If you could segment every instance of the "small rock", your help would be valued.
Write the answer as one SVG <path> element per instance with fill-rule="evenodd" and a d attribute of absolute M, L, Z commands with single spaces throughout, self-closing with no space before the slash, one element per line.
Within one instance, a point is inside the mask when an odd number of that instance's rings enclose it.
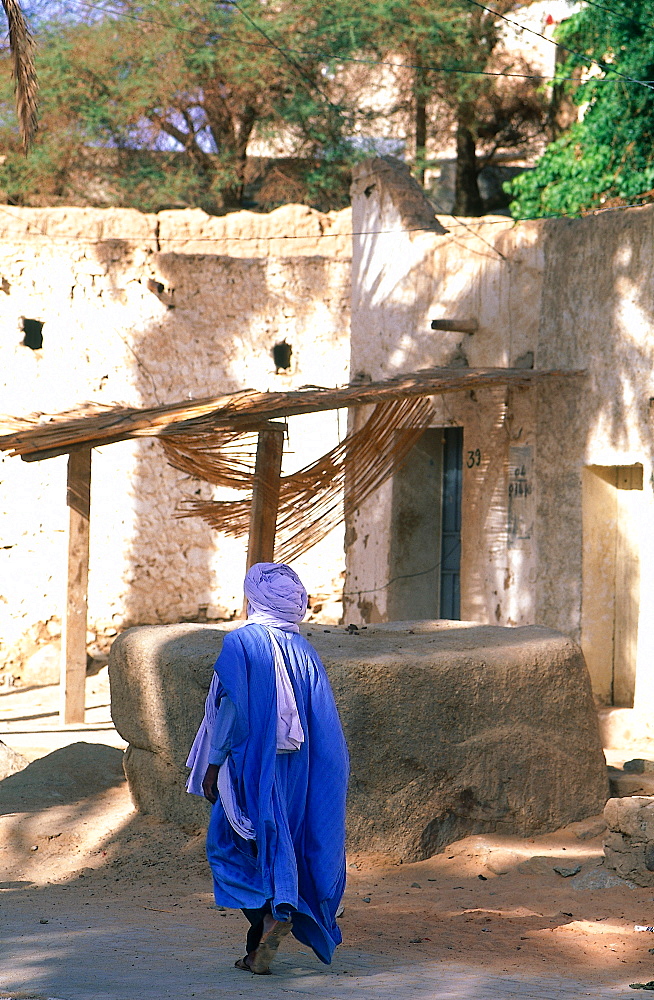
<path fill-rule="evenodd" d="M 609 779 L 609 785 L 611 797 L 616 798 L 623 798 L 635 796 L 654 796 L 654 775 L 650 773 L 637 774 L 625 772 L 615 768 L 607 768 Z"/>
<path fill-rule="evenodd" d="M 40 924 L 48 924 L 49 921 L 46 919 L 40 919 Z"/>
<path fill-rule="evenodd" d="M 421 885 L 419 883 L 415 882 L 413 884 L 412 882 L 410 887 L 420 889 L 421 887 Z"/>
<path fill-rule="evenodd" d="M 422 943 L 422 938 L 413 938 L 415 939 L 410 939 L 409 943 L 413 943 L 411 944 L 418 943 Z"/>
<path fill-rule="evenodd" d="M 478 877 L 478 879 L 484 881 L 488 880 L 487 877 L 481 874 L 479 874 Z"/>
<path fill-rule="evenodd" d="M 15 751 L 0 740 L 0 781 L 5 778 L 22 770 L 27 767 L 29 762 L 22 755 Z"/>
<path fill-rule="evenodd" d="M 542 875 L 549 874 L 552 870 L 552 858 L 545 856 L 532 856 L 519 864 L 517 869 L 521 874 L 538 875 Z"/>
<path fill-rule="evenodd" d="M 572 867 L 558 866 L 554 866 L 553 870 L 562 877 L 566 878 L 576 875 L 580 872 L 582 867 L 580 863 Z"/>
<path fill-rule="evenodd" d="M 521 860 L 521 856 L 514 852 L 500 850 L 491 852 L 485 861 L 485 867 L 493 873 L 498 875 L 502 875 L 506 874 L 519 866 Z"/>
<path fill-rule="evenodd" d="M 367 896 L 365 897 L 363 897 L 362 900 L 363 902 L 370 903 L 371 901 L 371 897 Z"/>
<path fill-rule="evenodd" d="M 30 847 L 30 851 L 34 852 L 38 851 L 38 845 L 33 845 Z"/>
<path fill-rule="evenodd" d="M 602 815 L 589 817 L 584 820 L 574 822 L 566 827 L 566 831 L 575 835 L 577 839 L 584 841 L 589 840 L 605 832 L 607 827 L 604 819 Z"/>
<path fill-rule="evenodd" d="M 623 766 L 623 771 L 628 773 L 637 774 L 642 774 L 648 772 L 654 772 L 654 762 L 646 759 L 637 758 L 625 762 Z"/>
<path fill-rule="evenodd" d="M 35 684 L 44 685 L 58 683 L 60 674 L 61 643 L 55 641 L 44 644 L 23 662 L 20 671 L 23 684 L 28 685 Z"/>
<path fill-rule="evenodd" d="M 635 883 L 621 877 L 614 872 L 604 869 L 600 867 L 589 871 L 578 876 L 571 884 L 574 889 L 579 890 L 587 890 L 608 889 L 620 886 L 636 889 L 637 887 Z"/>
<path fill-rule="evenodd" d="M 602 834 L 606 831 L 606 824 L 603 819 L 600 819 L 589 825 L 586 829 L 577 833 L 577 838 L 583 841 L 592 839 Z"/>

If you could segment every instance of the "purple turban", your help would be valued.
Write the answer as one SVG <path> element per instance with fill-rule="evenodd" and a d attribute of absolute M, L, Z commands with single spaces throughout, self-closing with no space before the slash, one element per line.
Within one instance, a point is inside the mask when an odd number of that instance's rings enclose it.
<path fill-rule="evenodd" d="M 256 563 L 249 570 L 244 581 L 244 590 L 248 603 L 248 621 L 298 632 L 299 624 L 306 614 L 308 599 L 307 592 L 298 576 L 288 565 L 281 563 Z"/>

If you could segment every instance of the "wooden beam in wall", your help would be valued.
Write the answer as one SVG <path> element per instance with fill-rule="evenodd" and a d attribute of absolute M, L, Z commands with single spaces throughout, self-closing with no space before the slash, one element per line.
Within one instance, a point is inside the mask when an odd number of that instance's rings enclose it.
<path fill-rule="evenodd" d="M 85 710 L 86 650 L 89 550 L 91 449 L 86 446 L 70 451 L 68 458 L 67 499 L 69 514 L 67 592 L 66 612 L 63 617 L 60 695 L 60 716 L 63 723 L 83 723 Z"/>

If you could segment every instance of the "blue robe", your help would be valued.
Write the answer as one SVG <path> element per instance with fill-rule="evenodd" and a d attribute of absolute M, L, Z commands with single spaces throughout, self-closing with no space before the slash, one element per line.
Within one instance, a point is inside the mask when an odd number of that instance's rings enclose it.
<path fill-rule="evenodd" d="M 328 964 L 342 939 L 335 917 L 345 886 L 345 807 L 349 765 L 347 749 L 331 688 L 323 666 L 313 647 L 301 635 L 275 628 L 294 691 L 305 739 L 299 751 L 276 753 L 276 688 L 272 647 L 264 628 L 253 623 L 227 634 L 215 666 L 222 688 L 235 706 L 229 766 L 238 804 L 254 825 L 257 840 L 247 842 L 232 830 L 219 799 L 213 807 L 207 835 L 207 856 L 212 870 L 216 903 L 226 907 L 255 909 L 271 900 L 274 917 L 292 920 L 294 937 L 314 950 L 319 959 Z"/>

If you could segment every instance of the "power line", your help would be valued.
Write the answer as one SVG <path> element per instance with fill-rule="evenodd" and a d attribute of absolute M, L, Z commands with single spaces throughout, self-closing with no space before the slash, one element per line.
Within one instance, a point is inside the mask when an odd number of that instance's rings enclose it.
<path fill-rule="evenodd" d="M 359 65 L 380 66 L 401 70 L 406 69 L 415 69 L 447 75 L 475 76 L 539 81 L 544 82 L 569 82 L 578 85 L 584 82 L 575 77 L 560 77 L 555 75 L 502 71 L 480 70 L 461 67 L 407 63 L 359 56 L 348 56 L 337 53 L 329 53 L 286 47 L 273 42 L 256 42 L 248 39 L 230 38 L 229 43 L 251 48 L 275 48 L 281 55 L 297 56 L 322 60 L 326 62 L 335 60 Z M 171 29 L 196 36 L 196 31 L 171 22 L 156 20 L 109 8 L 83 0 L 68 0 L 68 3 L 96 10 L 120 18 L 126 18 L 142 23 Z M 604 78 L 593 82 L 610 83 L 617 82 L 616 78 Z M 238 6 L 231 0 L 224 0 L 232 6 Z M 633 80 L 634 83 L 648 83 L 653 81 L 643 81 Z M 214 36 L 208 33 L 204 37 L 208 39 Z M 553 41 L 545 36 L 541 36 L 548 41 Z M 299 69 L 299 64 L 294 64 Z"/>
<path fill-rule="evenodd" d="M 343 592 L 343 596 L 354 597 L 370 593 L 375 593 L 386 589 L 394 583 L 400 580 L 412 579 L 430 574 L 440 569 L 442 565 L 457 549 L 459 542 L 455 541 L 452 545 L 449 552 L 445 553 L 437 563 L 427 569 L 411 573 L 396 575 L 381 585 L 375 588 L 357 590 L 350 592 Z"/>
<path fill-rule="evenodd" d="M 572 49 L 525 25 L 524 26 L 476 0 L 464 0 L 472 5 L 490 13 L 494 16 L 523 31 L 530 33 L 555 45 L 560 49 L 589 63 L 597 66 L 605 72 L 613 73 L 622 80 L 643 86 L 649 90 L 654 91 L 654 87 L 649 82 L 636 79 L 620 72 L 611 65 L 603 62 L 585 54 Z"/>
<path fill-rule="evenodd" d="M 470 225 L 451 213 L 444 212 L 444 211 L 436 201 L 433 202 L 438 210 L 444 214 L 455 220 L 456 224 L 463 227 L 472 232 Z M 473 232 L 474 235 L 489 247 L 501 259 L 506 262 L 507 260 L 506 256 L 491 243 L 479 234 Z"/>
<path fill-rule="evenodd" d="M 424 226 L 410 228 L 387 230 L 370 230 L 312 234 L 284 234 L 272 236 L 214 236 L 158 237 L 161 243 L 210 243 L 265 242 L 303 240 L 308 241 L 366 236 L 395 236 L 416 232 L 433 232 Z M 516 224 L 520 222 L 553 221 L 560 219 L 579 220 L 585 218 L 590 218 L 607 213 L 645 207 L 653 202 L 633 203 L 590 210 L 577 215 L 569 214 L 514 218 L 508 216 L 501 218 L 490 218 L 482 217 L 474 221 L 469 220 L 465 222 L 447 212 L 441 213 L 455 219 L 454 223 L 448 223 L 449 228 L 465 228 L 483 240 L 479 234 L 473 232 L 474 228 L 482 226 Z M 99 238 L 51 234 L 42 230 L 24 233 L 11 237 L 0 237 L 0 243 L 14 243 L 26 236 L 39 237 L 53 241 L 60 240 L 71 242 L 96 244 L 120 241 L 134 242 L 155 240 L 155 235 L 148 236 L 141 233 L 132 235 L 124 234 Z M 17 216 L 7 209 L 0 206 L 0 211 L 16 221 Z"/>
<path fill-rule="evenodd" d="M 589 5 L 595 7 L 608 13 L 615 18 L 629 24 L 642 28 L 650 28 L 651 26 L 624 15 L 592 0 L 584 0 L 582 1 Z"/>
<path fill-rule="evenodd" d="M 230 6 L 233 6 L 275 50 L 279 52 L 283 57 L 309 85 L 312 89 L 316 90 L 329 106 L 340 115 L 340 109 L 333 103 L 314 79 L 305 71 L 301 65 L 295 62 L 266 32 L 235 0 L 228 0 Z"/>

